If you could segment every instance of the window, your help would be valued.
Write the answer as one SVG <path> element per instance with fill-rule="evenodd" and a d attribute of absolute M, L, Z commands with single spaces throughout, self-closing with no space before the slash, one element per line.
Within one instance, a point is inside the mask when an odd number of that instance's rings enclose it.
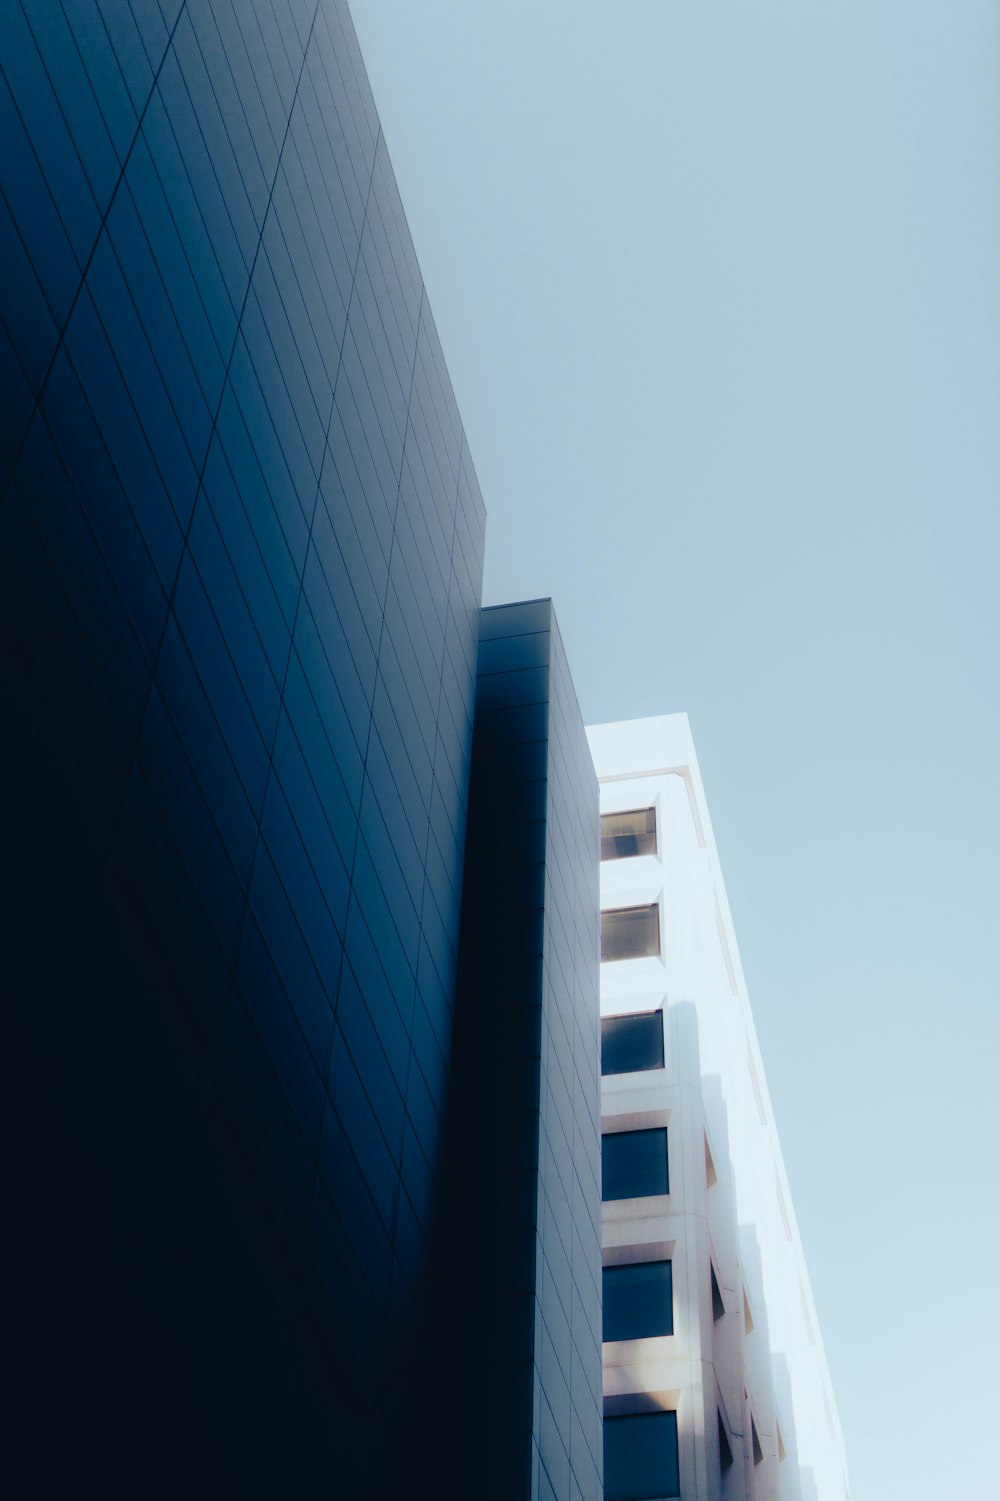
<path fill-rule="evenodd" d="M 659 907 L 656 902 L 650 905 L 605 911 L 601 913 L 601 960 L 607 961 L 656 956 L 660 955 Z"/>
<path fill-rule="evenodd" d="M 638 1413 L 604 1418 L 604 1501 L 648 1501 L 652 1498 L 676 1497 L 680 1495 L 676 1411 Z"/>
<path fill-rule="evenodd" d="M 656 853 L 656 829 L 655 808 L 649 808 L 602 815 L 600 819 L 601 848 L 600 857 L 602 861 L 626 858 Z"/>
<path fill-rule="evenodd" d="M 725 1306 L 714 1265 L 710 1264 L 712 1305 L 713 1311 L 713 1321 L 718 1321 L 725 1313 Z"/>
<path fill-rule="evenodd" d="M 764 1458 L 763 1452 L 753 1417 L 751 1416 L 751 1439 L 753 1459 L 754 1466 L 761 1464 Z"/>
<path fill-rule="evenodd" d="M 672 1265 L 669 1259 L 605 1267 L 603 1271 L 603 1340 L 610 1341 L 656 1337 L 673 1334 L 672 1285 Z"/>
<path fill-rule="evenodd" d="M 717 1410 L 717 1419 L 720 1454 L 720 1467 L 723 1472 L 731 1468 L 734 1462 L 734 1458 L 721 1413 Z"/>
<path fill-rule="evenodd" d="M 669 1193 L 667 1128 L 650 1129 L 607 1134 L 602 1137 L 602 1199 L 609 1201 Z"/>
<path fill-rule="evenodd" d="M 664 1066 L 663 1012 L 659 1010 L 653 1012 L 601 1019 L 601 1075 L 611 1075 L 660 1068 Z"/>

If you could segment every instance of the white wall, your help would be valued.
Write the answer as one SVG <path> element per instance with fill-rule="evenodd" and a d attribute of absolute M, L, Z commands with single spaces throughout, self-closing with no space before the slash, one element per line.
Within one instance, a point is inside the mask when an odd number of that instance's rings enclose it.
<path fill-rule="evenodd" d="M 677 1408 L 683 1501 L 844 1501 L 848 1493 L 842 1439 L 748 998 L 687 717 L 681 714 L 593 727 L 587 731 L 601 787 L 601 813 L 656 807 L 657 854 L 601 863 L 601 909 L 660 903 L 661 956 L 601 964 L 601 1016 L 665 1007 L 665 1069 L 607 1077 L 601 1082 L 604 1131 L 668 1124 L 670 1194 L 603 1205 L 604 1262 L 647 1257 L 651 1246 L 669 1246 L 673 1261 L 675 1333 L 671 1336 L 604 1345 L 605 1398 L 641 1391 L 662 1393 L 661 1404 Z M 724 1474 L 720 1471 L 717 1411 L 723 1413 L 735 1461 Z M 713 1319 L 710 1264 L 714 1264 L 725 1308 L 724 1316 Z M 753 1463 L 751 1413 L 763 1459 Z M 712 1184 L 706 1166 L 706 1142 L 714 1169 Z M 816 1164 L 834 1183 L 833 1165 Z"/>

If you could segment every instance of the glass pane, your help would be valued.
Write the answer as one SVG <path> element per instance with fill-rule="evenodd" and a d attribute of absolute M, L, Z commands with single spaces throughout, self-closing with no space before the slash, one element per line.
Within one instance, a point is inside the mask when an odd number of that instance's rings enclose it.
<path fill-rule="evenodd" d="M 607 1201 L 669 1193 L 667 1154 L 667 1128 L 654 1129 L 607 1134 L 602 1137 L 602 1198 Z"/>
<path fill-rule="evenodd" d="M 664 1067 L 664 1045 L 662 1011 L 653 1012 L 623 1017 L 604 1018 L 601 1023 L 601 1069 L 603 1076 Z"/>
<path fill-rule="evenodd" d="M 611 1417 L 604 1419 L 604 1449 L 605 1501 L 647 1501 L 651 1498 L 675 1497 L 680 1495 L 676 1412 L 668 1411 Z"/>
<path fill-rule="evenodd" d="M 660 952 L 659 917 L 658 903 L 649 905 L 601 912 L 601 960 L 608 961 L 658 956 Z"/>
<path fill-rule="evenodd" d="M 665 1260 L 606 1267 L 603 1272 L 603 1339 L 607 1341 L 656 1337 L 673 1334 L 672 1301 L 672 1263 Z"/>
<path fill-rule="evenodd" d="M 656 853 L 656 833 L 655 808 L 649 808 L 602 815 L 600 820 L 601 828 L 601 860 L 611 860 Z"/>

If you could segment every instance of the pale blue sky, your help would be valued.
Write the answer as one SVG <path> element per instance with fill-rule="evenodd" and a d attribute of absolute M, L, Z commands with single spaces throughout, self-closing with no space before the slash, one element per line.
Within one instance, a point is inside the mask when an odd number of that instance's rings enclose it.
<path fill-rule="evenodd" d="M 996 958 L 1000 847 L 997 556 L 1000 497 L 1000 7 L 995 0 L 573 0 L 352 0 L 353 13 L 489 513 L 486 602 L 551 593 L 588 721 L 688 710 L 694 730 L 845 1432 L 855 1501 L 1000 1495 L 997 1460 L 1000 998 Z"/>

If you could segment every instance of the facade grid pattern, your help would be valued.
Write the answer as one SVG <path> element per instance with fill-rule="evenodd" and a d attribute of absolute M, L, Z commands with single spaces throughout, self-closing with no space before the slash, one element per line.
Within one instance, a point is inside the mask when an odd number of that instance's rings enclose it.
<path fill-rule="evenodd" d="M 211 1178 L 199 1164 L 207 1112 L 218 1151 L 239 1164 L 240 1208 L 212 1208 L 219 1259 L 248 1257 L 238 1225 L 268 1221 L 267 1261 L 295 1265 L 302 1328 L 325 1317 L 358 1382 L 383 1380 L 398 1333 L 413 1317 L 429 1232 L 451 1043 L 485 513 L 346 3 L 338 1 L 85 0 L 62 9 L 26 2 L 4 12 L 0 232 L 5 273 L 0 315 L 0 642 L 12 722 L 4 768 L 19 797 L 12 846 L 24 890 L 8 950 L 19 993 L 63 996 L 48 1018 L 123 1128 L 113 1142 L 92 1140 L 105 1248 L 131 1223 L 189 1222 Z M 221 1295 L 190 1270 L 177 1297 L 188 1333 Z M 180 1078 L 200 1081 L 167 1150 L 162 1114 Z M 68 1132 L 85 1085 L 68 1077 L 49 1130 Z M 145 1281 L 167 1275 L 168 1253 L 148 1234 Z M 145 1093 L 126 1083 L 135 1048 L 149 1066 Z M 232 1324 L 261 1273 L 256 1264 L 232 1296 Z M 65 953 L 45 953 L 46 934 L 75 931 Z M 81 1018 L 80 996 L 102 989 L 100 1015 Z M 96 1247 L 88 1267 L 98 1289 L 109 1281 Z"/>
<path fill-rule="evenodd" d="M 501 1501 L 599 1501 L 601 1490 L 600 1194 L 595 1171 L 599 1152 L 597 787 L 550 600 L 536 600 L 482 611 L 453 1076 L 447 1140 L 452 1148 L 442 1196 L 449 1209 L 443 1239 L 452 1252 L 428 1349 L 439 1352 L 422 1373 L 448 1395 L 448 1444 L 438 1457 L 437 1494 L 467 1496 L 470 1474 L 483 1471 L 482 1493 Z M 456 1390 L 455 1369 L 481 1374 Z"/>

